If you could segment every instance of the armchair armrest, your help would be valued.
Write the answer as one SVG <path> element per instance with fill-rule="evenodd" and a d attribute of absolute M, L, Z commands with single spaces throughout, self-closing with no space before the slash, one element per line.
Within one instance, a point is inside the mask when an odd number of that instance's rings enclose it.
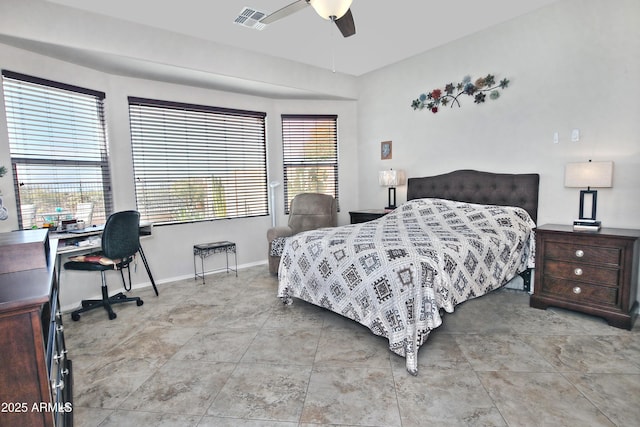
<path fill-rule="evenodd" d="M 267 232 L 267 238 L 269 243 L 278 237 L 288 237 L 293 235 L 294 233 L 293 229 L 292 229 L 288 226 L 278 226 L 280 227 L 270 228 Z"/>

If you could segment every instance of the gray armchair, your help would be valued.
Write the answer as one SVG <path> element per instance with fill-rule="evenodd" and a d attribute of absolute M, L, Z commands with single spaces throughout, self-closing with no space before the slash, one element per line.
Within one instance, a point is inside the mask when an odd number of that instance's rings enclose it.
<path fill-rule="evenodd" d="M 333 227 L 337 226 L 337 205 L 334 197 L 330 195 L 314 193 L 300 193 L 291 201 L 288 225 L 269 229 L 267 233 L 269 270 L 271 274 L 277 274 L 281 256 L 272 254 L 272 242 L 278 238 L 291 236 L 300 232 L 326 227 Z"/>

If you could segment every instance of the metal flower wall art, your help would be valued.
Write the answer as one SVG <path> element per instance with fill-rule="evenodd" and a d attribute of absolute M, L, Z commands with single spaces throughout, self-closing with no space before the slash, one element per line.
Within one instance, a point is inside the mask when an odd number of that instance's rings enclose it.
<path fill-rule="evenodd" d="M 458 84 L 450 83 L 446 84 L 444 89 L 434 89 L 430 92 L 421 94 L 418 98 L 412 101 L 411 107 L 415 110 L 429 109 L 434 114 L 438 112 L 440 107 L 450 106 L 451 109 L 455 105 L 461 107 L 460 98 L 463 94 L 474 98 L 474 103 L 478 104 L 485 103 L 487 96 L 487 92 L 490 99 L 493 100 L 500 98 L 500 89 L 508 88 L 509 80 L 505 78 L 496 84 L 495 75 L 488 74 L 486 77 L 481 77 L 472 82 L 471 77 L 466 75 Z"/>

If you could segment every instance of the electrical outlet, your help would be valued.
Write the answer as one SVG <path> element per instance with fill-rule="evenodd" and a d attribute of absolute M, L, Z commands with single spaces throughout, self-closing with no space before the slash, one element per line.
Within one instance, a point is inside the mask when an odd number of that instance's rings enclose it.
<path fill-rule="evenodd" d="M 559 142 L 559 134 L 558 132 L 554 132 L 553 137 L 553 142 L 554 144 L 558 144 Z"/>

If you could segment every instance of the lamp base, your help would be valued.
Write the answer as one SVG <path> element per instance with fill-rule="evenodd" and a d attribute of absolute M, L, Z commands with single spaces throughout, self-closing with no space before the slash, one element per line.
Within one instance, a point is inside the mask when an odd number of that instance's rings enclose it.
<path fill-rule="evenodd" d="M 596 217 L 597 199 L 597 191 L 589 189 L 587 190 L 581 190 L 580 193 L 579 218 L 580 221 L 587 220 L 587 221 L 591 220 L 595 221 Z M 591 203 L 590 209 L 587 213 L 589 198 Z"/>
<path fill-rule="evenodd" d="M 388 206 L 384 208 L 387 210 L 392 210 L 396 209 L 396 188 L 394 187 L 389 187 L 388 192 Z"/>
<path fill-rule="evenodd" d="M 588 219 L 580 219 L 578 220 L 574 220 L 573 227 L 574 231 L 589 231 L 596 232 L 600 230 L 601 226 L 601 222 L 599 221 Z"/>

